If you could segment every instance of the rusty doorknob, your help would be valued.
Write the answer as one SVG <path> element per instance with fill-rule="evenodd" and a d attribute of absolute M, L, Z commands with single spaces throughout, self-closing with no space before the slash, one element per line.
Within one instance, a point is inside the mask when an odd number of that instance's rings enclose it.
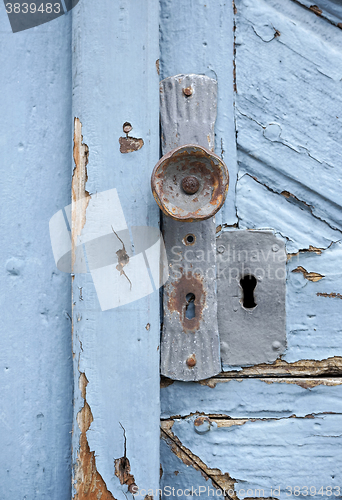
<path fill-rule="evenodd" d="M 165 215 L 177 220 L 189 222 L 207 219 L 211 217 L 222 207 L 227 194 L 229 183 L 229 177 L 226 165 L 218 156 L 201 146 L 189 144 L 177 148 L 164 155 L 155 166 L 152 174 L 151 183 L 153 195 L 158 205 Z"/>

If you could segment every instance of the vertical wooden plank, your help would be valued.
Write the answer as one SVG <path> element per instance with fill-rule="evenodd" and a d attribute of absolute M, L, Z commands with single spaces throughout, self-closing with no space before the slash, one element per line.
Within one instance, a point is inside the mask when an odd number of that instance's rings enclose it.
<path fill-rule="evenodd" d="M 74 243 L 92 220 L 92 205 L 104 191 L 116 188 L 125 221 L 114 221 L 128 226 L 158 226 L 159 212 L 151 194 L 150 183 L 151 171 L 159 156 L 159 95 L 157 65 L 159 51 L 158 4 L 156 0 L 115 2 L 107 0 L 100 5 L 89 0 L 82 0 L 73 10 L 73 114 L 75 118 L 72 225 Z M 158 291 L 125 305 L 103 311 L 90 274 L 75 274 L 73 281 L 73 334 L 75 393 L 73 449 L 75 498 L 111 498 L 128 500 L 135 485 L 141 490 L 157 489 L 159 476 L 159 301 Z M 120 152 L 119 139 L 127 137 L 122 127 L 128 121 L 134 129 L 128 134 L 136 139 L 126 143 L 121 139 L 122 149 L 129 152 Z M 98 221 L 105 220 L 108 215 L 106 205 L 100 209 Z M 122 273 L 120 286 L 129 286 L 126 277 Z M 129 240 L 126 244 L 128 253 L 132 249 Z"/>
<path fill-rule="evenodd" d="M 224 223 L 231 225 L 236 222 L 235 198 L 235 188 L 237 171 L 236 160 L 235 130 L 233 105 L 234 101 L 233 34 L 233 7 L 231 2 L 221 1 L 213 3 L 204 0 L 160 0 L 161 10 L 160 73 L 161 79 L 178 74 L 204 74 L 218 81 L 218 110 L 215 128 L 215 151 L 225 162 L 229 170 L 230 184 L 228 195 L 224 206 L 216 216 L 217 224 Z"/>
<path fill-rule="evenodd" d="M 1 333 L 0 362 L 0 439 L 2 451 L 0 461 L 0 498 L 69 500 L 71 493 L 71 467 L 72 377 L 70 303 L 70 275 L 60 272 L 56 267 L 51 249 L 48 220 L 62 207 L 70 203 L 71 103 L 71 19 L 67 15 L 39 27 L 16 33 L 12 33 L 3 3 L 0 10 L 0 85 L 2 90 L 0 98 L 1 119 L 0 126 L 1 172 L 1 240 L 0 251 L 1 271 L 0 285 Z"/>

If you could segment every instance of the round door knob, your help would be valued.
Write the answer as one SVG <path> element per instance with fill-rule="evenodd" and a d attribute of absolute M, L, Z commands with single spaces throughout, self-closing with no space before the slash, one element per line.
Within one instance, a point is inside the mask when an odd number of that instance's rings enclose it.
<path fill-rule="evenodd" d="M 162 157 L 154 168 L 151 179 L 152 191 L 155 199 L 163 213 L 175 219 L 188 222 L 207 219 L 211 217 L 222 207 L 227 194 L 229 183 L 229 177 L 227 167 L 217 155 L 198 145 L 184 145 L 173 150 Z"/>

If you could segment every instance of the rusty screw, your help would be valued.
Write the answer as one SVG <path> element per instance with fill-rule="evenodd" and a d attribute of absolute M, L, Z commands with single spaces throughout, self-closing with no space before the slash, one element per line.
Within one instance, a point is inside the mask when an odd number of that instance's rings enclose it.
<path fill-rule="evenodd" d="M 195 194 L 198 190 L 200 185 L 198 180 L 196 177 L 192 176 L 187 176 L 185 177 L 184 177 L 181 184 L 182 188 L 186 194 Z"/>
<path fill-rule="evenodd" d="M 186 97 L 190 97 L 192 95 L 193 91 L 194 90 L 190 87 L 186 87 L 188 88 L 183 88 L 183 93 Z"/>
<path fill-rule="evenodd" d="M 136 484 L 134 483 L 133 483 L 128 486 L 128 491 L 132 494 L 136 494 L 138 492 L 138 488 Z"/>
<path fill-rule="evenodd" d="M 131 124 L 129 122 L 125 122 L 123 125 L 123 129 L 124 133 L 128 134 L 132 129 L 133 128 Z"/>
<path fill-rule="evenodd" d="M 195 354 L 190 355 L 186 361 L 186 363 L 190 369 L 196 365 L 196 358 Z"/>

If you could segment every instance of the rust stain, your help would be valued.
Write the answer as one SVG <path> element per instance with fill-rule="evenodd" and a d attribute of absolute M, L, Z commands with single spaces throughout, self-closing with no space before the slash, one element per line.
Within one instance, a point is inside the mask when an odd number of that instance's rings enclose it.
<path fill-rule="evenodd" d="M 305 271 L 307 270 L 302 267 L 303 266 L 299 266 L 295 269 L 291 271 L 294 273 L 302 273 L 305 279 L 310 280 L 308 281 L 316 282 L 324 278 L 324 277 L 325 276 L 318 273 Z"/>
<path fill-rule="evenodd" d="M 75 263 L 77 240 L 81 233 L 86 221 L 86 210 L 90 200 L 90 196 L 86 189 L 86 183 L 88 179 L 87 168 L 89 153 L 89 149 L 87 145 L 83 143 L 82 128 L 82 124 L 77 116 L 74 120 L 74 139 L 73 156 L 75 164 L 72 179 L 72 228 L 71 232 L 72 254 L 72 270 L 74 267 Z"/>
<path fill-rule="evenodd" d="M 156 63 L 157 74 L 160 75 L 160 60 L 158 59 L 157 58 Z"/>
<path fill-rule="evenodd" d="M 142 138 L 137 138 L 131 137 L 127 135 L 126 137 L 121 137 L 119 138 L 120 148 L 120 152 L 124 154 L 133 152 L 138 150 L 142 148 L 144 144 L 144 142 Z"/>
<path fill-rule="evenodd" d="M 230 498 L 238 500 L 234 490 L 235 479 L 231 477 L 228 473 L 223 473 L 218 469 L 211 469 L 197 456 L 192 453 L 189 449 L 184 446 L 176 436 L 172 432 L 173 421 L 171 420 L 161 421 L 161 436 L 169 446 L 172 451 L 185 465 L 192 466 L 195 470 L 199 471 L 206 480 L 211 480 L 214 487 L 219 490 L 224 490 L 229 493 Z"/>
<path fill-rule="evenodd" d="M 337 23 L 337 27 L 341 29 L 342 29 L 342 23 Z"/>
<path fill-rule="evenodd" d="M 342 294 L 333 292 L 329 293 L 318 292 L 316 295 L 319 296 L 331 298 L 337 298 L 342 299 Z"/>
<path fill-rule="evenodd" d="M 102 477 L 97 470 L 96 465 L 95 452 L 90 450 L 86 433 L 90 426 L 93 420 L 93 416 L 90 408 L 86 400 L 86 389 L 88 381 L 84 373 L 81 373 L 79 379 L 79 385 L 82 397 L 84 400 L 84 405 L 77 415 L 77 421 L 81 432 L 80 439 L 80 446 L 77 459 L 75 466 L 75 471 L 74 484 L 76 492 L 74 500 L 115 500 L 112 494 L 108 490 Z"/>
<path fill-rule="evenodd" d="M 202 318 L 202 314 L 206 304 L 206 291 L 203 282 L 203 278 L 195 273 L 190 275 L 184 275 L 178 280 L 172 283 L 171 284 L 171 291 L 168 302 L 168 310 L 170 313 L 177 312 L 179 315 L 181 323 L 185 332 L 194 332 L 199 329 Z M 186 317 L 186 312 L 190 302 L 186 298 L 189 294 L 194 296 L 193 300 L 195 309 L 195 316 L 190 319 Z"/>
<path fill-rule="evenodd" d="M 206 422 L 210 422 L 210 419 L 206 416 L 198 416 L 194 421 L 194 426 L 198 427 L 202 425 Z"/>
<path fill-rule="evenodd" d="M 308 8 L 315 13 L 315 14 L 320 16 L 322 14 L 322 10 L 316 5 L 313 5 Z"/>

